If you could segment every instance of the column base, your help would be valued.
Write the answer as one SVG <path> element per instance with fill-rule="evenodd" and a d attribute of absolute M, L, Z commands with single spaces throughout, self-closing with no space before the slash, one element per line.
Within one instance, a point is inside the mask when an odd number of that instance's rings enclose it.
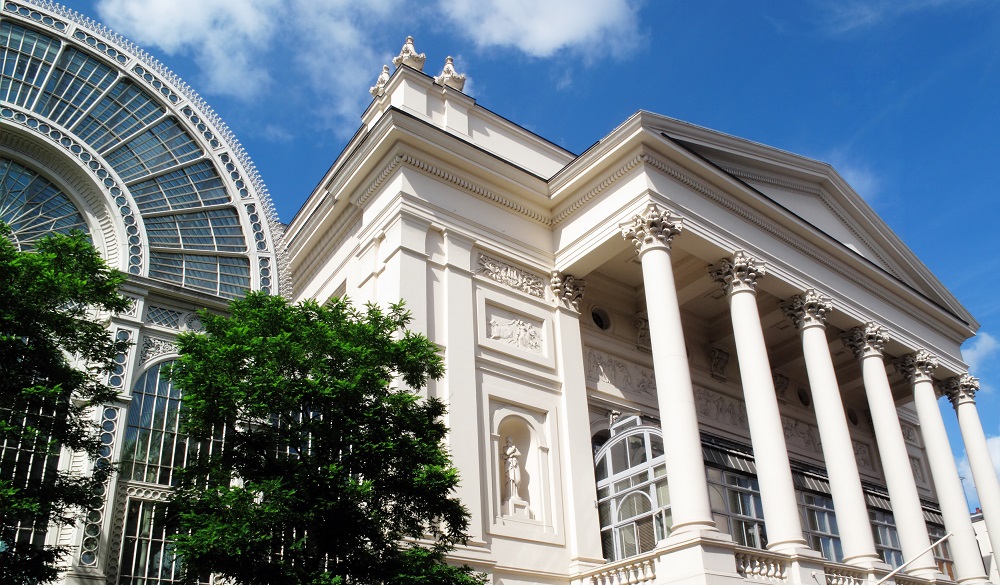
<path fill-rule="evenodd" d="M 734 553 L 735 545 L 729 536 L 722 533 L 715 529 L 697 529 L 693 526 L 679 533 L 673 533 L 667 538 L 658 543 L 657 550 L 660 554 L 656 558 L 656 585 L 738 585 L 745 581 L 737 572 Z"/>
<path fill-rule="evenodd" d="M 767 550 L 776 553 L 797 557 L 823 559 L 822 554 L 810 548 L 804 540 L 791 540 L 782 542 L 770 542 L 767 547 Z"/>
<path fill-rule="evenodd" d="M 894 569 L 890 565 L 886 563 L 879 557 L 874 557 L 865 555 L 851 558 L 845 558 L 843 563 L 851 566 L 870 570 L 883 571 L 887 573 Z"/>

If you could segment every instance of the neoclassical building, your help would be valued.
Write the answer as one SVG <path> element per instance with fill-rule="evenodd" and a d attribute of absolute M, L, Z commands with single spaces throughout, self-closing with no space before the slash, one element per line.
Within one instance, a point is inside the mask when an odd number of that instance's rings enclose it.
<path fill-rule="evenodd" d="M 15 536 L 77 546 L 65 576 L 66 584 L 173 584 L 176 568 L 155 514 L 188 447 L 176 424 L 183 397 L 160 373 L 176 355 L 175 334 L 200 327 L 194 309 L 225 310 L 225 301 L 253 288 L 321 302 L 346 294 L 356 302 L 407 302 L 415 328 L 440 345 L 448 373 L 425 390 L 449 404 L 450 449 L 463 477 L 459 493 L 471 512 L 470 541 L 452 556 L 489 574 L 494 584 L 588 585 L 749 582 L 782 585 L 985 583 L 989 579 L 970 516 L 938 404 L 941 396 L 953 403 L 974 474 L 992 550 L 1000 550 L 1000 491 L 975 405 L 976 383 L 958 351 L 979 325 L 830 165 L 649 112 L 636 113 L 583 154 L 573 154 L 476 104 L 449 58 L 433 77 L 410 41 L 378 78 L 360 129 L 282 234 L 252 164 L 221 121 L 189 88 L 142 51 L 95 23 L 52 4 L 6 1 L 0 11 L 0 162 L 3 166 L 0 217 L 13 224 L 22 248 L 43 231 L 85 228 L 112 264 L 129 273 L 133 310 L 110 318 L 110 328 L 136 343 L 110 380 L 123 394 L 96 415 L 104 428 L 105 457 L 121 466 L 100 505 L 69 530 L 21 527 Z M 58 464 L 85 473 L 88 463 L 67 452 Z"/>

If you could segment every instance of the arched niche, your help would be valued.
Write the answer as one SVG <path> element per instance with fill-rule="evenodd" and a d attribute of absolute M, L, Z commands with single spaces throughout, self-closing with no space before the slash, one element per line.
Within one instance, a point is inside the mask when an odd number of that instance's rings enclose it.
<path fill-rule="evenodd" d="M 498 522 L 505 524 L 522 524 L 531 525 L 533 529 L 552 526 L 552 504 L 551 463 L 546 428 L 546 415 L 513 405 L 499 404 L 494 410 L 491 423 L 492 431 L 492 451 L 493 503 L 494 515 Z M 510 456 L 515 456 L 519 478 L 512 498 L 508 469 L 511 464 Z"/>

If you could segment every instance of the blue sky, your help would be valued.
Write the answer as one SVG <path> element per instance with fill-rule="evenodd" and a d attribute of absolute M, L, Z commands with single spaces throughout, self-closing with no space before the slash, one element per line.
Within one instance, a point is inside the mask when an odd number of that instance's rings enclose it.
<path fill-rule="evenodd" d="M 642 108 L 832 163 L 982 324 L 980 334 L 962 348 L 973 372 L 983 383 L 977 401 L 996 464 L 1000 464 L 1000 302 L 986 277 L 1000 269 L 997 222 L 1000 206 L 1000 3 L 995 0 L 743 1 L 525 0 L 368 0 L 364 2 L 299 0 L 79 0 L 65 4 L 106 24 L 154 54 L 200 92 L 239 137 L 260 170 L 283 221 L 290 220 L 357 127 L 370 98 L 367 90 L 409 33 L 428 56 L 426 71 L 436 75 L 448 54 L 471 80 L 465 88 L 480 104 L 578 153 Z M 971 481 L 952 407 L 941 401 L 957 459 Z"/>

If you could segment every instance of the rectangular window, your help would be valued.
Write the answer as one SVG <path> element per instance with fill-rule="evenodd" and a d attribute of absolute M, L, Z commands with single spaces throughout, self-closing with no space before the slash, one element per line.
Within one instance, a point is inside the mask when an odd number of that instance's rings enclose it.
<path fill-rule="evenodd" d="M 811 548 L 822 553 L 825 558 L 831 561 L 842 562 L 843 556 L 833 501 L 829 496 L 800 491 L 798 494 L 803 523 L 803 532 Z"/>
<path fill-rule="evenodd" d="M 949 579 L 955 580 L 955 574 L 953 561 L 950 552 L 949 542 L 947 540 L 934 547 L 933 554 L 939 571 L 948 576 Z M 927 524 L 928 533 L 932 543 L 936 542 L 948 533 L 943 526 L 931 524 Z"/>
<path fill-rule="evenodd" d="M 730 535 L 736 543 L 744 546 L 764 549 L 767 543 L 759 486 L 756 478 L 750 476 L 709 467 L 707 470 L 710 498 L 714 519 L 719 530 Z"/>
<path fill-rule="evenodd" d="M 870 509 L 869 514 L 873 535 L 877 550 L 884 562 L 896 568 L 902 565 L 903 558 L 893 514 L 885 511 Z"/>

